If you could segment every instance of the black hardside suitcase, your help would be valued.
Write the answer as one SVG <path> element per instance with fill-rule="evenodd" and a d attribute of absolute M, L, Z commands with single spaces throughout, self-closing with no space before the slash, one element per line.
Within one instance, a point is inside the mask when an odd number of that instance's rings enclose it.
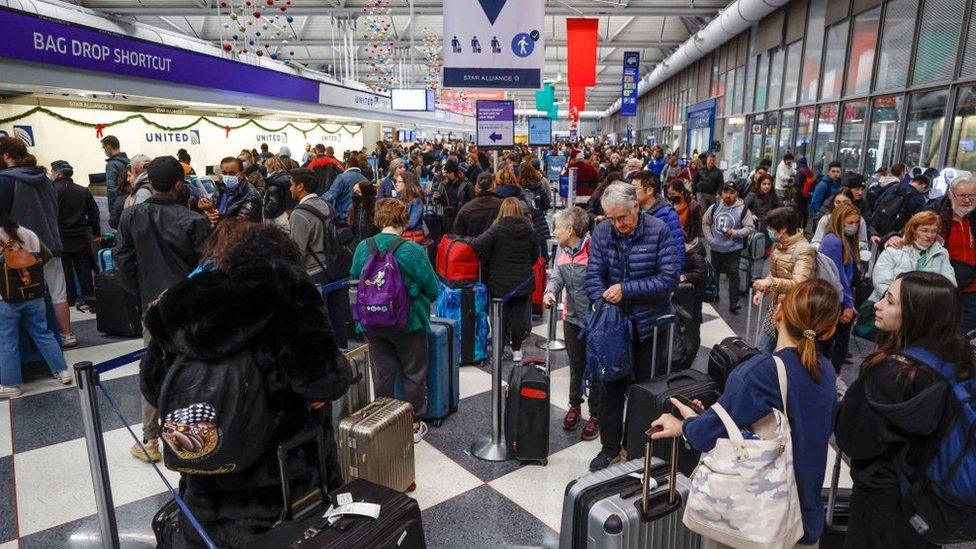
<path fill-rule="evenodd" d="M 708 365 L 708 375 L 718 386 L 720 392 L 724 392 L 728 377 L 733 369 L 755 355 L 760 354 L 757 349 L 748 345 L 742 338 L 735 336 L 723 340 L 710 351 Z"/>
<path fill-rule="evenodd" d="M 527 359 L 521 364 L 515 363 L 510 374 L 505 402 L 505 435 L 506 443 L 518 461 L 534 461 L 546 466 L 549 450 L 550 396 L 550 376 L 546 361 L 541 359 Z"/>
<path fill-rule="evenodd" d="M 691 369 L 672 373 L 645 381 L 632 384 L 627 391 L 626 430 L 626 443 L 627 459 L 631 460 L 644 457 L 644 447 L 645 433 L 652 422 L 664 413 L 669 413 L 674 408 L 668 400 L 673 396 L 680 395 L 690 400 L 698 399 L 707 407 L 715 403 L 720 395 L 718 385 L 703 372 Z M 686 476 L 690 475 L 699 462 L 700 453 L 681 445 L 678 455 L 678 470 Z M 665 460 L 671 459 L 663 445 L 656 445 L 655 456 Z"/>
<path fill-rule="evenodd" d="M 95 274 L 94 283 L 96 302 L 96 326 L 98 331 L 107 335 L 127 337 L 135 337 L 142 334 L 142 321 L 140 298 L 125 286 L 117 269 Z"/>

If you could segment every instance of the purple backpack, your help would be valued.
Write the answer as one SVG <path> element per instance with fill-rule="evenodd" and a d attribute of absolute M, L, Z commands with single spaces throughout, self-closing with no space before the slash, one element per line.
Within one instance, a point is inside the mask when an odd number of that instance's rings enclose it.
<path fill-rule="evenodd" d="M 368 330 L 384 329 L 398 331 L 403 331 L 407 328 L 409 309 L 409 301 L 395 252 L 406 241 L 399 238 L 392 243 L 387 251 L 379 251 L 374 236 L 366 241 L 371 255 L 367 260 L 360 275 L 357 288 L 357 302 L 354 311 L 358 323 Z"/>

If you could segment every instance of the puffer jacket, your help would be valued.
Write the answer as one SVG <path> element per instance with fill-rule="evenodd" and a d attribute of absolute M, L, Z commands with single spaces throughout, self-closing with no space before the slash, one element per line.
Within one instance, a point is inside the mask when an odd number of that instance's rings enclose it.
<path fill-rule="evenodd" d="M 671 232 L 676 247 L 679 264 L 683 265 L 685 258 L 685 250 L 684 246 L 685 240 L 684 234 L 678 213 L 670 202 L 658 199 L 653 206 L 645 211 L 665 223 Z"/>
<path fill-rule="evenodd" d="M 271 172 L 266 180 L 266 191 L 264 197 L 264 219 L 273 220 L 284 214 L 286 210 L 294 209 L 296 204 L 290 193 L 290 174 L 286 171 Z"/>
<path fill-rule="evenodd" d="M 814 276 L 816 267 L 816 261 L 815 250 L 806 240 L 802 230 L 784 240 L 778 240 L 775 244 L 769 259 L 770 269 L 765 279 L 773 284 L 767 292 L 767 302 L 771 305 L 779 303 L 795 285 Z"/>
<path fill-rule="evenodd" d="M 955 273 L 950 261 L 949 252 L 940 241 L 936 240 L 928 250 L 924 252 L 913 245 L 906 245 L 899 249 L 891 247 L 885 248 L 879 256 L 872 272 L 872 281 L 875 288 L 868 300 L 877 302 L 884 296 L 892 282 L 902 273 L 917 270 L 940 274 L 956 284 Z M 918 266 L 923 252 L 926 256 L 924 265 Z"/>
<path fill-rule="evenodd" d="M 586 234 L 583 238 L 578 247 L 575 251 L 561 247 L 557 256 L 555 266 L 547 283 L 546 292 L 556 294 L 565 289 L 563 296 L 563 321 L 579 326 L 583 326 L 586 315 L 589 311 L 591 303 L 586 291 L 586 272 L 589 259 L 590 235 Z"/>
<path fill-rule="evenodd" d="M 529 184 L 525 189 L 525 195 L 528 204 L 529 194 L 531 193 L 532 198 L 528 214 L 531 218 L 536 235 L 537 240 L 547 240 L 552 237 L 546 215 L 552 205 L 551 189 L 547 180 L 543 178 L 540 181 Z"/>
<path fill-rule="evenodd" d="M 281 483 L 276 447 L 306 430 L 323 430 L 326 442 L 327 485 L 331 490 L 341 485 L 336 450 L 329 413 L 309 411 L 310 402 L 330 402 L 345 394 L 352 377 L 346 362 L 340 360 L 336 343 L 318 291 L 297 263 L 268 260 L 237 266 L 227 270 L 209 270 L 173 285 L 147 312 L 144 323 L 152 336 L 150 349 L 140 366 L 140 389 L 148 401 L 156 406 L 166 373 L 178 355 L 212 361 L 245 349 L 253 353 L 267 393 L 273 438 L 264 455 L 249 468 L 228 475 L 181 475 L 181 489 L 184 499 L 218 547 L 241 547 L 273 526 L 281 511 Z M 289 462 L 291 477 L 304 485 L 292 487 L 300 494 L 318 482 L 317 452 L 296 451 Z M 183 535 L 195 537 L 184 520 Z"/>
<path fill-rule="evenodd" d="M 647 213 L 639 213 L 637 228 L 629 235 L 621 236 L 607 219 L 601 222 L 593 230 L 587 274 L 587 294 L 592 302 L 602 298 L 603 292 L 612 285 L 621 283 L 623 292 L 623 310 L 636 321 L 637 334 L 642 342 L 653 335 L 654 322 L 660 316 L 671 311 L 670 293 L 676 289 L 682 266 L 678 259 L 672 235 L 666 224 Z"/>
<path fill-rule="evenodd" d="M 522 284 L 533 275 L 533 268 L 539 256 L 539 249 L 531 222 L 525 216 L 511 216 L 503 218 L 493 225 L 483 234 L 471 241 L 472 246 L 487 265 L 486 284 L 492 296 L 500 297 L 516 289 L 515 296 L 522 296 L 534 292 L 534 283 Z"/>
<path fill-rule="evenodd" d="M 232 192 L 228 191 L 221 180 L 216 183 L 219 192 L 215 204 L 222 217 L 229 218 L 235 217 L 258 221 L 262 221 L 262 202 L 261 193 L 245 178 L 240 181 L 236 189 Z M 223 206 L 224 195 L 229 195 L 228 202 Z"/>

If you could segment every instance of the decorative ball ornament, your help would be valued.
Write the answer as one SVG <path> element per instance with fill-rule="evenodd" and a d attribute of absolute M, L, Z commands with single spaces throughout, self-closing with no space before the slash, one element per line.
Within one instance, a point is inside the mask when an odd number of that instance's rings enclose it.
<path fill-rule="evenodd" d="M 233 44 L 229 42 L 223 42 L 222 45 L 222 49 L 227 52 L 230 52 L 233 48 Z"/>
<path fill-rule="evenodd" d="M 252 14 L 254 18 L 260 18 L 262 14 L 262 12 L 258 10 L 257 10 L 252 13 Z"/>
<path fill-rule="evenodd" d="M 231 12 L 229 15 L 229 19 L 233 21 L 235 21 L 238 19 L 238 15 L 237 13 Z"/>
<path fill-rule="evenodd" d="M 256 53 L 257 56 L 262 57 L 264 54 L 263 50 L 257 50 Z"/>
<path fill-rule="evenodd" d="M 290 15 L 288 15 L 287 17 L 286 15 L 286 20 L 289 24 L 294 22 L 294 17 Z"/>

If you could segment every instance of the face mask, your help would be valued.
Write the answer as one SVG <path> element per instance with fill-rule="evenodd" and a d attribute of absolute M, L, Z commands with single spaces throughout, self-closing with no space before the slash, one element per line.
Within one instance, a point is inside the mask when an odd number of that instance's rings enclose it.
<path fill-rule="evenodd" d="M 934 243 L 935 242 L 923 243 L 917 239 L 914 243 L 914 244 L 918 249 L 924 251 L 924 250 L 928 250 Z"/>
<path fill-rule="evenodd" d="M 952 208 L 953 211 L 956 216 L 962 218 L 966 216 L 972 212 L 976 206 L 970 206 L 962 207 L 953 205 Z"/>
<path fill-rule="evenodd" d="M 239 185 L 239 178 L 235 175 L 222 175 L 221 179 L 225 187 L 228 191 L 232 191 L 236 190 Z"/>
<path fill-rule="evenodd" d="M 352 199 L 353 202 L 357 204 L 361 204 L 363 200 L 363 199 L 362 195 L 359 195 L 353 194 Z"/>
<path fill-rule="evenodd" d="M 844 234 L 848 236 L 852 236 L 856 234 L 857 234 L 859 227 L 857 226 L 845 226 L 844 229 Z"/>
<path fill-rule="evenodd" d="M 774 242 L 778 241 L 778 234 L 775 230 L 768 228 L 767 229 L 767 233 L 770 240 Z"/>
<path fill-rule="evenodd" d="M 681 196 L 670 196 L 668 197 L 669 201 L 673 204 L 679 204 L 681 201 Z"/>
<path fill-rule="evenodd" d="M 242 160 L 242 163 L 245 170 L 250 167 L 251 164 L 252 163 L 246 160 Z"/>

